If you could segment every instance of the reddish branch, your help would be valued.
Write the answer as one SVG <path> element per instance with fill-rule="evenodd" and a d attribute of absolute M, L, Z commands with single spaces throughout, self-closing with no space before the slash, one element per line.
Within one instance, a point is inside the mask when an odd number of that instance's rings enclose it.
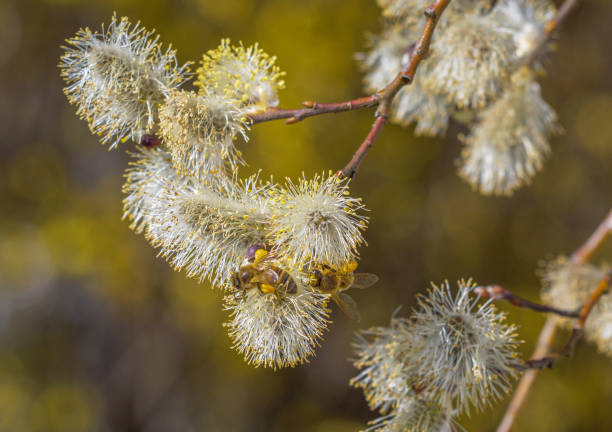
<path fill-rule="evenodd" d="M 526 362 L 520 368 L 527 370 L 532 369 L 552 368 L 556 362 L 561 356 L 570 357 L 573 353 L 576 345 L 581 338 L 584 332 L 584 326 L 587 319 L 594 306 L 601 296 L 609 290 L 612 271 L 606 274 L 581 308 L 579 314 L 578 319 L 572 331 L 570 338 L 561 350 L 544 357 L 532 359 Z"/>
<path fill-rule="evenodd" d="M 296 123 L 306 118 L 322 114 L 345 112 L 348 111 L 373 107 L 378 105 L 380 97 L 379 92 L 373 95 L 343 102 L 333 103 L 319 103 L 312 101 L 306 101 L 301 104 L 306 108 L 296 109 L 286 109 L 270 108 L 263 112 L 251 115 L 249 117 L 251 124 L 255 124 L 273 120 L 283 119 L 287 119 L 285 123 L 290 124 Z"/>
<path fill-rule="evenodd" d="M 378 107 L 376 111 L 376 119 L 369 133 L 364 141 L 359 147 L 349 162 L 340 172 L 342 176 L 350 178 L 354 177 L 362 161 L 372 146 L 376 138 L 386 123 L 387 118 L 389 117 L 393 100 L 397 93 L 405 86 L 411 83 L 420 64 L 428 55 L 431 41 L 437 24 L 441 15 L 451 0 L 437 0 L 434 4 L 426 9 L 424 13 L 427 19 L 423 32 L 414 47 L 410 47 L 410 61 L 400 71 L 393 81 L 387 85 L 384 89 L 378 92 Z"/>
<path fill-rule="evenodd" d="M 573 253 L 570 258 L 572 261 L 580 263 L 588 261 L 599 249 L 603 245 L 605 241 L 612 233 L 612 211 L 611 209 L 607 216 L 582 246 Z"/>
<path fill-rule="evenodd" d="M 518 307 L 527 308 L 539 312 L 550 313 L 565 317 L 575 318 L 579 318 L 579 310 L 571 311 L 560 309 L 553 307 L 532 302 L 517 295 L 499 285 L 490 285 L 492 286 L 477 287 L 473 290 L 476 294 L 484 298 L 490 298 L 497 301 L 500 300 L 505 300 Z"/>
<path fill-rule="evenodd" d="M 298 109 L 269 109 L 262 113 L 254 114 L 249 117 L 252 124 L 279 119 L 286 119 L 287 124 L 296 123 L 306 118 L 322 114 L 336 113 L 377 106 L 376 117 L 370 131 L 363 142 L 358 148 L 349 162 L 339 173 L 340 176 L 351 178 L 355 175 L 360 165 L 384 127 L 390 114 L 392 102 L 401 88 L 411 83 L 420 64 L 428 55 L 431 41 L 437 24 L 441 15 L 451 0 L 436 0 L 434 4 L 427 8 L 424 13 L 427 19 L 424 29 L 418 41 L 409 48 L 410 60 L 399 72 L 397 76 L 384 88 L 373 95 L 344 102 L 334 103 L 320 103 L 309 101 L 303 102 L 304 108 Z"/>
<path fill-rule="evenodd" d="M 436 0 L 434 4 L 427 8 L 424 13 L 427 19 L 424 29 L 418 41 L 406 50 L 410 55 L 410 61 L 401 69 L 396 77 L 383 89 L 372 95 L 342 102 L 332 103 L 320 103 L 312 101 L 306 101 L 302 103 L 305 108 L 295 109 L 270 108 L 263 112 L 248 116 L 251 124 L 255 124 L 275 120 L 286 119 L 285 124 L 297 123 L 306 118 L 323 114 L 336 113 L 368 108 L 377 106 L 376 119 L 364 141 L 358 148 L 349 162 L 338 174 L 344 177 L 352 178 L 356 173 L 360 165 L 374 143 L 389 117 L 393 100 L 401 88 L 411 83 L 420 64 L 428 55 L 431 41 L 435 28 L 441 15 L 451 0 Z M 147 139 L 141 143 L 148 148 L 160 144 L 160 139 L 153 135 L 147 135 Z"/>
<path fill-rule="evenodd" d="M 377 115 L 376 119 L 370 131 L 349 162 L 338 174 L 344 177 L 353 178 L 357 171 L 360 165 L 372 146 L 385 125 L 387 121 L 387 116 L 381 115 Z"/>
<path fill-rule="evenodd" d="M 540 369 L 533 369 L 525 372 L 514 394 L 506 412 L 496 432 L 509 432 L 519 411 L 525 402 Z M 576 263 L 583 263 L 589 260 L 602 245 L 612 232 L 612 209 L 606 217 L 584 244 L 571 255 L 571 260 Z M 555 337 L 557 325 L 557 317 L 549 316 L 540 333 L 531 361 L 545 358 L 549 351 Z M 579 316 L 583 316 L 581 321 L 580 317 L 577 325 L 580 329 L 580 322 L 582 322 L 582 328 L 593 306 L 605 290 L 602 286 L 604 279 L 586 302 L 581 309 Z M 573 349 L 573 345 L 579 340 L 581 332 L 574 330 L 562 352 L 567 349 Z"/>

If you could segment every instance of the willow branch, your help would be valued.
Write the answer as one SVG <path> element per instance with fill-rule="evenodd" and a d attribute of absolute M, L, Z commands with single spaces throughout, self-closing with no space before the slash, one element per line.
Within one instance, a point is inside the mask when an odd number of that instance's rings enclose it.
<path fill-rule="evenodd" d="M 505 300 L 517 307 L 526 308 L 539 312 L 550 313 L 560 316 L 574 318 L 579 318 L 579 310 L 572 311 L 561 309 L 546 305 L 539 304 L 523 298 L 515 294 L 499 285 L 491 285 L 487 286 L 477 287 L 473 290 L 476 294 L 484 298 L 490 298 L 496 301 Z"/>
<path fill-rule="evenodd" d="M 581 0 L 565 0 L 563 4 L 559 8 L 553 18 L 547 22 L 544 28 L 544 31 L 536 42 L 534 47 L 529 55 L 525 57 L 523 64 L 528 65 L 532 64 L 540 54 L 547 43 L 552 37 L 554 33 L 566 20 L 570 15 L 578 6 Z"/>
<path fill-rule="evenodd" d="M 583 335 L 585 323 L 593 308 L 602 295 L 608 291 L 610 286 L 610 281 L 612 277 L 612 270 L 605 275 L 596 288 L 585 302 L 581 308 L 578 319 L 572 331 L 570 338 L 561 350 L 544 357 L 530 360 L 525 363 L 522 367 L 524 369 L 535 369 L 552 368 L 558 359 L 563 356 L 570 357 L 573 353 L 576 345 Z"/>
<path fill-rule="evenodd" d="M 519 383 L 506 412 L 496 432 L 509 432 L 518 413 L 524 404 L 539 372 L 539 368 L 526 371 Z M 585 243 L 578 248 L 570 257 L 571 261 L 577 263 L 583 263 L 589 260 L 604 243 L 612 232 L 612 209 Z M 545 357 L 549 352 L 556 334 L 557 322 L 557 318 L 553 316 L 549 316 L 541 331 L 533 354 L 531 359 L 539 359 Z"/>
<path fill-rule="evenodd" d="M 353 178 L 365 157 L 373 145 L 385 125 L 390 114 L 393 100 L 401 88 L 411 83 L 420 64 L 428 55 L 431 42 L 435 29 L 441 15 L 451 0 L 436 0 L 434 4 L 427 8 L 424 13 L 427 19 L 424 29 L 418 41 L 413 46 L 409 47 L 410 60 L 399 72 L 395 78 L 386 86 L 375 94 L 365 97 L 344 102 L 332 103 L 319 103 L 311 101 L 303 102 L 304 108 L 298 109 L 281 109 L 271 108 L 262 113 L 249 115 L 250 123 L 255 124 L 273 120 L 285 119 L 287 124 L 296 123 L 306 118 L 322 114 L 336 113 L 378 106 L 375 114 L 376 118 L 368 134 L 345 167 L 337 174 L 343 177 Z"/>
<path fill-rule="evenodd" d="M 611 209 L 607 216 L 583 245 L 579 248 L 570 256 L 570 260 L 574 262 L 581 263 L 588 261 L 600 248 L 612 233 L 612 211 Z"/>
<path fill-rule="evenodd" d="M 303 108 L 293 109 L 270 108 L 263 112 L 246 116 L 251 125 L 284 118 L 287 125 L 299 122 L 306 118 L 318 115 L 343 112 L 369 108 L 377 106 L 374 122 L 370 131 L 351 159 L 343 169 L 338 172 L 338 176 L 353 178 L 359 167 L 385 125 L 390 114 L 392 102 L 401 88 L 411 83 L 420 64 L 428 55 L 431 41 L 437 24 L 441 15 L 452 0 L 438 0 L 424 11 L 426 22 L 424 29 L 418 41 L 407 49 L 410 60 L 390 83 L 381 90 L 372 95 L 347 101 L 331 103 L 320 103 L 313 101 L 302 102 Z M 160 144 L 161 140 L 154 135 L 146 135 L 140 143 L 146 147 L 154 147 Z"/>
<path fill-rule="evenodd" d="M 377 137 L 385 125 L 390 114 L 393 100 L 399 91 L 405 86 L 411 83 L 420 64 L 428 55 L 431 42 L 435 29 L 441 15 L 448 5 L 451 0 L 437 0 L 434 4 L 427 8 L 424 13 L 427 19 L 424 29 L 419 39 L 415 45 L 409 48 L 410 56 L 409 62 L 403 67 L 395 78 L 385 88 L 378 92 L 378 107 L 375 114 L 376 118 L 369 133 L 363 142 L 358 148 L 351 159 L 347 164 L 339 173 L 344 177 L 353 178 L 360 166 L 363 160 L 373 145 Z"/>
<path fill-rule="evenodd" d="M 515 391 L 504 416 L 497 429 L 497 432 L 509 432 L 519 411 L 526 400 L 531 388 L 540 371 L 539 369 L 525 371 Z M 557 332 L 557 317 L 550 315 L 547 319 L 539 335 L 536 347 L 533 353 L 533 358 L 539 358 L 544 356 L 549 352 Z"/>
<path fill-rule="evenodd" d="M 254 114 L 248 116 L 251 124 L 255 124 L 280 119 L 286 119 L 285 124 L 291 124 L 296 123 L 306 118 L 322 114 L 337 113 L 373 107 L 378 105 L 380 98 L 380 93 L 347 101 L 334 103 L 320 103 L 312 101 L 306 101 L 301 104 L 305 107 L 298 109 L 288 109 L 270 108 L 263 112 Z"/>
<path fill-rule="evenodd" d="M 320 103 L 312 101 L 306 101 L 302 103 L 305 108 L 293 109 L 270 108 L 262 113 L 253 114 L 248 116 L 252 125 L 253 124 L 282 119 L 286 119 L 287 125 L 299 122 L 306 118 L 324 114 L 337 113 L 370 108 L 383 104 L 386 99 L 392 100 L 398 90 L 410 82 L 397 82 L 398 77 L 402 76 L 410 81 L 413 79 L 419 64 L 427 55 L 435 27 L 440 16 L 451 0 L 438 0 L 433 5 L 426 9 L 425 14 L 428 19 L 424 31 L 416 46 L 416 54 L 411 60 L 410 64 L 387 86 L 382 90 L 372 95 L 347 101 L 332 103 Z M 536 44 L 535 48 L 525 62 L 527 64 L 532 62 L 555 31 L 579 4 L 580 0 L 567 0 L 558 10 L 554 17 L 546 24 L 544 32 Z M 496 5 L 497 1 L 493 0 L 490 5 L 491 9 Z"/>
<path fill-rule="evenodd" d="M 387 122 L 387 116 L 377 116 L 375 121 L 370 131 L 349 162 L 339 173 L 340 176 L 349 178 L 353 178 L 362 162 Z"/>
<path fill-rule="evenodd" d="M 560 6 L 555 15 L 546 25 L 546 31 L 550 38 L 550 34 L 559 27 L 576 8 L 580 4 L 580 0 L 565 0 L 565 2 Z"/>

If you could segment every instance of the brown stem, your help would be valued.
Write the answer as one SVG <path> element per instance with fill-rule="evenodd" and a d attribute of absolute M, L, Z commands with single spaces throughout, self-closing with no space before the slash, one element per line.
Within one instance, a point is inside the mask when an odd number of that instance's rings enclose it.
<path fill-rule="evenodd" d="M 554 307 L 532 302 L 517 295 L 499 285 L 492 285 L 488 286 L 475 287 L 474 291 L 476 294 L 484 298 L 490 298 L 494 300 L 505 300 L 515 306 L 529 309 L 540 312 L 550 313 L 565 317 L 575 318 L 579 318 L 579 310 L 571 311 L 560 309 Z"/>
<path fill-rule="evenodd" d="M 563 23 L 567 18 L 575 9 L 580 3 L 580 0 L 565 0 L 565 2 L 560 6 L 555 15 L 546 25 L 546 31 L 549 35 Z"/>
<path fill-rule="evenodd" d="M 526 371 L 520 381 L 503 418 L 496 432 L 509 432 L 513 425 L 515 419 L 526 400 L 530 390 L 539 372 L 539 368 Z M 612 209 L 606 217 L 587 240 L 571 255 L 570 259 L 576 263 L 583 263 L 589 260 L 603 244 L 612 231 Z M 553 316 L 549 316 L 541 331 L 533 354 L 531 359 L 537 359 L 545 357 L 548 353 L 555 337 L 557 324 L 557 318 Z M 578 336 L 573 331 L 569 343 Z"/>
<path fill-rule="evenodd" d="M 373 107 L 378 105 L 380 95 L 376 94 L 348 101 L 333 103 L 319 103 L 312 101 L 307 101 L 303 102 L 304 108 L 298 109 L 286 109 L 270 108 L 266 111 L 248 116 L 251 124 L 255 124 L 280 119 L 287 119 L 285 123 L 290 124 L 296 123 L 306 118 L 323 114 L 343 112 Z"/>
<path fill-rule="evenodd" d="M 393 100 L 399 91 L 405 86 L 411 83 L 420 64 L 428 55 L 431 42 L 435 29 L 441 15 L 451 0 L 437 0 L 434 4 L 427 8 L 424 13 L 427 19 L 424 29 L 417 43 L 412 47 L 410 47 L 410 61 L 402 68 L 398 74 L 385 88 L 378 92 L 378 107 L 376 111 L 376 119 L 370 131 L 363 142 L 358 148 L 349 162 L 338 174 L 349 178 L 353 178 L 364 158 L 367 154 L 384 126 L 390 114 Z"/>
<path fill-rule="evenodd" d="M 347 165 L 339 173 L 342 177 L 353 178 L 356 173 L 358 168 L 374 143 L 379 134 L 387 122 L 387 118 L 384 116 L 378 116 L 375 121 L 370 131 Z"/>
<path fill-rule="evenodd" d="M 582 263 L 588 261 L 604 243 L 607 238 L 612 234 L 612 211 L 611 209 L 607 216 L 587 240 L 586 242 L 571 255 L 570 259 L 574 262 Z"/>
<path fill-rule="evenodd" d="M 527 361 L 521 368 L 526 369 L 535 369 L 552 368 L 556 362 L 561 356 L 570 357 L 573 353 L 576 345 L 583 335 L 585 323 L 593 308 L 602 295 L 608 291 L 610 285 L 610 281 L 612 277 L 612 269 L 602 279 L 595 290 L 591 294 L 580 309 L 579 315 L 576 324 L 572 330 L 571 336 L 566 344 L 560 351 L 541 358 L 538 358 Z"/>
<path fill-rule="evenodd" d="M 546 23 L 544 31 L 535 44 L 535 47 L 532 49 L 530 54 L 526 56 L 522 64 L 530 66 L 540 54 L 547 43 L 552 37 L 554 33 L 559 27 L 577 7 L 580 3 L 580 0 L 565 0 L 563 4 L 558 9 L 554 17 Z"/>
<path fill-rule="evenodd" d="M 320 103 L 312 101 L 306 101 L 302 103 L 305 108 L 295 109 L 268 108 L 265 112 L 248 115 L 249 124 L 254 124 L 281 119 L 286 119 L 285 124 L 291 124 L 299 122 L 306 118 L 323 114 L 336 113 L 378 106 L 375 114 L 376 118 L 370 131 L 363 142 L 358 148 L 347 165 L 338 172 L 339 176 L 353 178 L 364 158 L 370 150 L 389 117 L 393 100 L 401 88 L 411 83 L 420 63 L 428 56 L 431 40 L 436 26 L 441 15 L 451 0 L 437 0 L 423 12 L 427 19 L 424 29 L 417 43 L 407 49 L 410 54 L 410 61 L 401 69 L 396 77 L 383 89 L 372 95 L 347 101 L 332 103 Z"/>

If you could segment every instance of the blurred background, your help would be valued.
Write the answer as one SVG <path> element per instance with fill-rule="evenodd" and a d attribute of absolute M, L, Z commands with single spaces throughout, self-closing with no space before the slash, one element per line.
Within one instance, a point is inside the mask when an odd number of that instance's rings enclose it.
<path fill-rule="evenodd" d="M 542 84 L 545 97 L 557 111 L 566 133 L 552 140 L 553 153 L 533 183 L 510 198 L 483 198 L 456 176 L 455 161 L 461 148 L 455 137 L 462 127 L 454 124 L 446 139 L 417 139 L 410 129 L 387 126 L 352 185 L 353 195 L 362 196 L 372 213 L 367 247 L 362 250 L 361 270 L 380 275 L 381 281 L 371 289 L 354 293 L 364 320 L 357 325 L 334 311 L 334 320 L 316 357 L 307 365 L 280 371 L 249 367 L 232 349 L 222 324 L 226 319 L 219 293 L 171 270 L 149 245 L 122 221 L 122 176 L 127 164 L 126 147 L 110 152 L 98 142 L 65 99 L 57 66 L 63 41 L 82 27 L 99 28 L 115 11 L 158 31 L 163 41 L 177 47 L 179 61 L 197 60 L 224 36 L 250 44 L 258 40 L 286 72 L 287 89 L 281 92 L 281 106 L 296 107 L 302 100 L 341 101 L 363 94 L 353 54 L 365 48 L 366 34 L 379 30 L 378 11 L 374 0 L 123 0 L 2 0 L 0 10 L 0 432 L 163 431 L 356 431 L 378 415 L 369 411 L 361 392 L 347 386 L 356 371 L 349 361 L 354 330 L 386 323 L 399 304 L 406 313 L 430 282 L 472 277 L 481 284 L 499 283 L 531 299 L 538 300 L 540 285 L 535 273 L 542 259 L 570 253 L 589 235 L 611 207 L 612 141 L 612 1 L 587 0 L 563 29 Z M 560 361 L 553 371 L 543 371 L 520 416 L 516 431 L 612 431 L 612 367 L 609 359 L 597 354 L 593 347 L 583 342 L 572 359 Z M 264 176 L 293 177 L 342 167 L 370 128 L 371 110 L 313 118 L 289 127 L 278 121 L 256 126 L 243 152 L 250 165 L 244 175 L 261 168 Z M 530 352 L 545 317 L 500 305 L 521 328 L 525 354 Z M 508 400 L 491 410 L 460 419 L 467 430 L 494 431 Z M 595 259 L 612 261 L 612 245 L 608 245 Z"/>

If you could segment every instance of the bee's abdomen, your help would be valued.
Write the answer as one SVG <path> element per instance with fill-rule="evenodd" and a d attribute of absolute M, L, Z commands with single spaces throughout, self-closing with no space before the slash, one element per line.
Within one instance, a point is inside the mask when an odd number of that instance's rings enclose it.
<path fill-rule="evenodd" d="M 290 275 L 289 273 L 285 272 L 282 273 L 280 280 L 280 284 L 285 287 L 285 291 L 290 294 L 293 294 L 297 292 L 297 286 L 294 280 Z"/>

